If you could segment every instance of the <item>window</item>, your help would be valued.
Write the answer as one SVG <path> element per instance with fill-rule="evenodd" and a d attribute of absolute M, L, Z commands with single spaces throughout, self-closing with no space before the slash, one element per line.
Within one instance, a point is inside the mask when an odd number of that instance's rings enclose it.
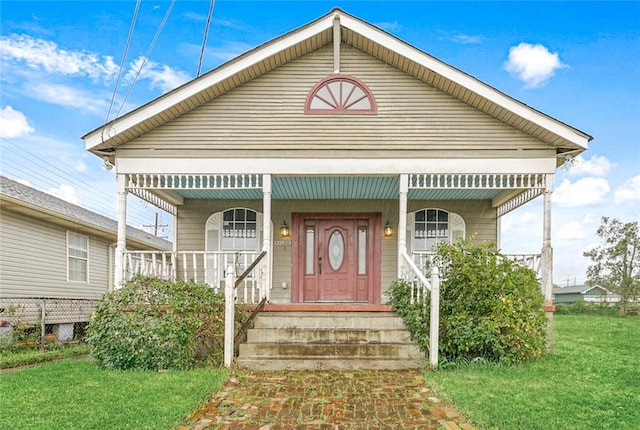
<path fill-rule="evenodd" d="M 75 282 L 88 282 L 88 240 L 87 236 L 81 235 L 71 232 L 67 232 L 67 244 L 68 266 L 68 280 Z"/>
<path fill-rule="evenodd" d="M 463 219 L 457 214 L 434 208 L 420 210 L 414 213 L 413 231 L 412 238 L 412 246 L 414 251 L 432 251 L 435 245 L 441 242 L 452 242 L 460 238 L 465 238 L 465 224 Z"/>
<path fill-rule="evenodd" d="M 247 254 L 239 256 L 234 255 L 234 251 L 260 252 L 263 244 L 263 218 L 262 214 L 251 209 L 245 208 L 231 208 L 221 212 L 217 212 L 210 216 L 206 223 L 205 250 L 215 252 L 222 251 L 226 254 L 207 254 L 205 262 L 205 282 L 211 285 L 216 285 L 224 276 L 225 269 L 230 265 L 234 264 L 238 275 L 247 267 L 255 257 Z"/>
<path fill-rule="evenodd" d="M 362 83 L 353 77 L 342 75 L 328 77 L 320 81 L 309 93 L 305 105 L 305 113 L 310 114 L 375 114 L 377 110 L 376 104 L 372 94 L 368 88 Z"/>
<path fill-rule="evenodd" d="M 257 225 L 257 215 L 255 211 L 249 209 L 239 208 L 227 210 L 223 214 L 222 240 L 220 249 L 224 251 L 233 250 L 254 250 L 258 249 Z"/>

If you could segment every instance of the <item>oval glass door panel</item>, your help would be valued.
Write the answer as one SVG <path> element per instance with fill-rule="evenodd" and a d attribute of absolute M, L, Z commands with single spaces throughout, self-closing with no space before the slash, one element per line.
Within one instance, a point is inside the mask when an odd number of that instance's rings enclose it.
<path fill-rule="evenodd" d="M 344 239 L 342 234 L 338 231 L 335 231 L 331 234 L 328 245 L 329 262 L 332 269 L 336 271 L 340 268 L 343 262 L 344 258 Z"/>

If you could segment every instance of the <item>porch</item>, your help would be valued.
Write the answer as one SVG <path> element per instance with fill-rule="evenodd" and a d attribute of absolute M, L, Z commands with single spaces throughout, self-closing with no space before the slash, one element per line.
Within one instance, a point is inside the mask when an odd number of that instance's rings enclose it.
<path fill-rule="evenodd" d="M 376 311 L 387 311 L 391 309 L 384 305 L 350 303 L 271 303 L 271 289 L 280 287 L 267 279 L 268 259 L 264 258 L 255 265 L 251 267 L 262 253 L 254 252 L 188 251 L 140 251 L 126 250 L 124 260 L 124 281 L 128 280 L 137 275 L 151 276 L 172 281 L 190 281 L 209 284 L 217 293 L 224 293 L 224 287 L 229 265 L 234 266 L 234 273 L 244 273 L 243 268 L 251 268 L 235 287 L 235 302 L 243 304 L 257 304 L 265 297 L 270 304 L 267 310 L 276 311 L 331 311 L 339 308 L 345 311 L 357 311 L 361 310 Z M 412 252 L 410 258 L 418 272 L 427 279 L 431 276 L 432 261 L 435 254 L 431 252 Z M 505 254 L 506 257 L 536 272 L 541 279 L 541 254 Z M 401 278 L 414 283 L 418 281 L 418 276 L 409 265 L 404 264 Z"/>

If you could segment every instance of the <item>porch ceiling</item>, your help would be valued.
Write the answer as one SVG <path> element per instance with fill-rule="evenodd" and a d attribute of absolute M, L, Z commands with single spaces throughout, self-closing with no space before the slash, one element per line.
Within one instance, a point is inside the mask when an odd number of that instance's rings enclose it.
<path fill-rule="evenodd" d="M 272 199 L 310 200 L 315 199 L 373 200 L 399 199 L 399 180 L 397 176 L 391 177 L 363 177 L 359 176 L 337 177 L 301 177 L 273 176 L 272 181 Z M 492 199 L 502 190 L 494 189 L 411 189 L 408 193 L 408 199 L 433 200 L 463 200 Z M 240 189 L 238 190 L 174 190 L 177 194 L 187 199 L 229 199 L 233 200 L 246 199 L 262 199 L 262 189 Z"/>

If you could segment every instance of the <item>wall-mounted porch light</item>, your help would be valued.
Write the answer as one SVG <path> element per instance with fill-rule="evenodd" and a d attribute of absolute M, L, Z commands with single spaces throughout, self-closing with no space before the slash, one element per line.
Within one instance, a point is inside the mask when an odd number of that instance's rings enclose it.
<path fill-rule="evenodd" d="M 290 233 L 290 229 L 286 222 L 284 220 L 282 224 L 280 227 L 280 236 L 283 237 L 289 237 Z"/>
<path fill-rule="evenodd" d="M 392 236 L 393 232 L 393 229 L 388 220 L 387 221 L 384 227 L 384 235 L 385 237 L 389 237 Z"/>

